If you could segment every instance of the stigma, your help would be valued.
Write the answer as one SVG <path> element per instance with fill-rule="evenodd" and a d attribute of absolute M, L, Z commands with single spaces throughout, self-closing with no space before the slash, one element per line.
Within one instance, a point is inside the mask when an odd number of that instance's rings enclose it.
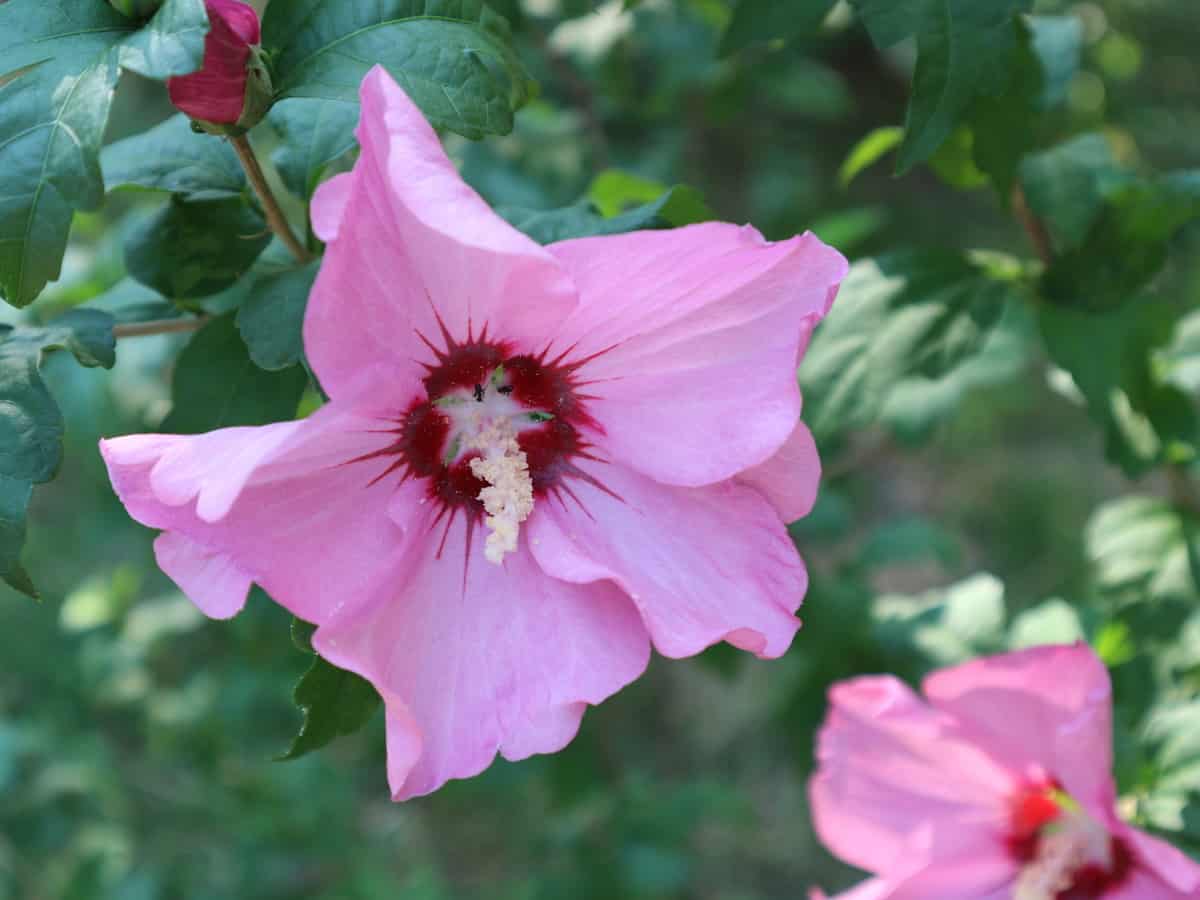
<path fill-rule="evenodd" d="M 484 552 L 488 562 L 499 565 L 507 554 L 517 549 L 520 526 L 531 514 L 534 504 L 533 482 L 526 455 L 519 447 L 516 430 L 509 417 L 497 417 L 466 440 L 467 448 L 480 451 L 482 456 L 470 459 L 471 473 L 487 484 L 477 495 L 485 510 L 484 524 L 488 530 Z"/>

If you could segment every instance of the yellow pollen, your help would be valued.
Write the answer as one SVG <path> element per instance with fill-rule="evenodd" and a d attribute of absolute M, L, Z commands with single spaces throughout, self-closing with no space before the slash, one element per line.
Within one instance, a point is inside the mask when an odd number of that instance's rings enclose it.
<path fill-rule="evenodd" d="M 526 455 L 518 445 L 515 431 L 509 419 L 497 418 L 466 441 L 468 448 L 481 450 L 484 456 L 470 460 L 470 468 L 474 475 L 489 485 L 477 494 L 486 511 L 485 524 L 489 531 L 485 545 L 485 557 L 494 564 L 501 564 L 505 555 L 516 550 L 521 523 L 527 519 L 534 507 L 533 486 Z"/>

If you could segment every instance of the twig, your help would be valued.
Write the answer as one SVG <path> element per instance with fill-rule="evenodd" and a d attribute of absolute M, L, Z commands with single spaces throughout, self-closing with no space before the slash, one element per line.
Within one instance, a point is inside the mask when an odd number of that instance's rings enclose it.
<path fill-rule="evenodd" d="M 306 263 L 311 259 L 310 254 L 294 234 L 273 193 L 246 135 L 242 134 L 229 139 L 249 180 L 262 204 L 269 226 L 299 262 Z"/>
<path fill-rule="evenodd" d="M 113 335 L 117 338 L 124 338 L 196 331 L 208 321 L 207 315 L 198 317 L 164 319 L 133 323 L 119 324 L 113 327 Z"/>
<path fill-rule="evenodd" d="M 1012 195 L 1012 206 L 1015 215 L 1027 233 L 1035 251 L 1042 263 L 1048 267 L 1053 262 L 1053 252 L 1051 239 L 1045 226 L 1029 206 L 1023 190 L 1018 182 L 1013 186 Z"/>

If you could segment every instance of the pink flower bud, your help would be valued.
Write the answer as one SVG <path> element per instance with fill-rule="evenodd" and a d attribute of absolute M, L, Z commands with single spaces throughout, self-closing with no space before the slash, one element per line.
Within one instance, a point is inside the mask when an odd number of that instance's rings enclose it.
<path fill-rule="evenodd" d="M 240 0 L 205 0 L 211 28 L 206 38 L 202 68 L 198 72 L 167 80 L 171 102 L 194 120 L 221 125 L 240 125 L 248 128 L 260 119 L 269 103 L 270 87 L 259 49 L 260 25 L 256 10 Z"/>

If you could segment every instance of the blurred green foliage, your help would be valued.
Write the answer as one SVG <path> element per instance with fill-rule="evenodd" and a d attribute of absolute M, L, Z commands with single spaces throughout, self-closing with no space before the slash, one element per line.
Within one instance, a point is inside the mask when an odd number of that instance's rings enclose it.
<path fill-rule="evenodd" d="M 232 623 L 208 623 L 153 566 L 149 532 L 131 523 L 113 496 L 94 447 L 98 437 L 165 426 L 188 431 L 282 417 L 311 406 L 295 336 L 311 271 L 282 262 L 273 248 L 230 258 L 240 224 L 214 244 L 188 247 L 231 266 L 210 284 L 150 240 L 188 225 L 186 203 L 145 194 L 144 188 L 194 192 L 188 160 L 155 170 L 144 143 L 117 143 L 161 122 L 162 141 L 186 139 L 158 84 L 126 74 L 113 103 L 102 160 L 113 194 L 102 214 L 77 214 L 60 281 L 12 324 L 42 323 L 85 301 L 128 322 L 181 314 L 176 305 L 125 277 L 128 271 L 213 320 L 197 335 L 122 339 L 112 372 L 81 368 L 63 353 L 46 355 L 40 370 L 68 425 L 59 479 L 33 493 L 24 561 L 44 596 L 38 605 L 0 585 L 0 899 L 5 900 L 521 898 L 766 900 L 851 884 L 857 876 L 824 855 L 810 829 L 804 787 L 830 681 L 886 670 L 910 678 L 983 652 L 1086 638 L 1112 668 L 1117 704 L 1117 771 L 1125 812 L 1194 853 L 1200 848 L 1200 578 L 1194 401 L 1200 382 L 1200 232 L 1189 220 L 1192 186 L 1164 173 L 1200 167 L 1200 16 L 1178 0 L 1034 3 L 1035 24 L 1015 24 L 952 98 L 962 117 L 940 123 L 914 105 L 908 144 L 900 130 L 914 82 L 938 85 L 938 50 L 879 20 L 868 34 L 853 12 L 889 4 L 797 2 L 812 18 L 775 24 L 756 0 L 646 0 L 638 4 L 502 0 L 520 62 L 542 86 L 507 134 L 477 143 L 446 137 L 465 175 L 490 202 L 545 239 L 566 230 L 675 225 L 709 216 L 754 223 L 774 238 L 811 228 L 859 262 L 805 366 L 806 414 L 820 435 L 826 479 L 816 510 L 791 528 L 813 574 L 801 632 L 787 657 L 767 664 L 720 646 L 691 662 L 653 663 L 647 676 L 586 716 L 580 737 L 561 754 L 508 764 L 401 806 L 387 800 L 381 719 L 294 762 L 278 762 L 301 727 L 291 692 L 313 660 L 288 640 L 289 618 L 258 592 Z M 346 109 L 288 99 L 254 137 L 273 159 L 295 216 L 323 173 L 346 163 Z M 225 191 L 191 198 L 251 217 L 243 183 L 216 139 L 196 136 L 189 164 L 226 173 Z M 1014 83 L 1021 110 L 997 110 L 987 89 L 1005 52 L 1047 59 L 1037 91 Z M 1015 151 L 988 138 L 1005 116 L 1020 115 L 1029 146 Z M 21 522 L 8 506 L 26 501 L 0 484 L 0 538 Z M 1043 236 L 1015 215 L 1008 183 L 1019 184 Z M 910 173 L 892 177 L 892 153 Z"/>

